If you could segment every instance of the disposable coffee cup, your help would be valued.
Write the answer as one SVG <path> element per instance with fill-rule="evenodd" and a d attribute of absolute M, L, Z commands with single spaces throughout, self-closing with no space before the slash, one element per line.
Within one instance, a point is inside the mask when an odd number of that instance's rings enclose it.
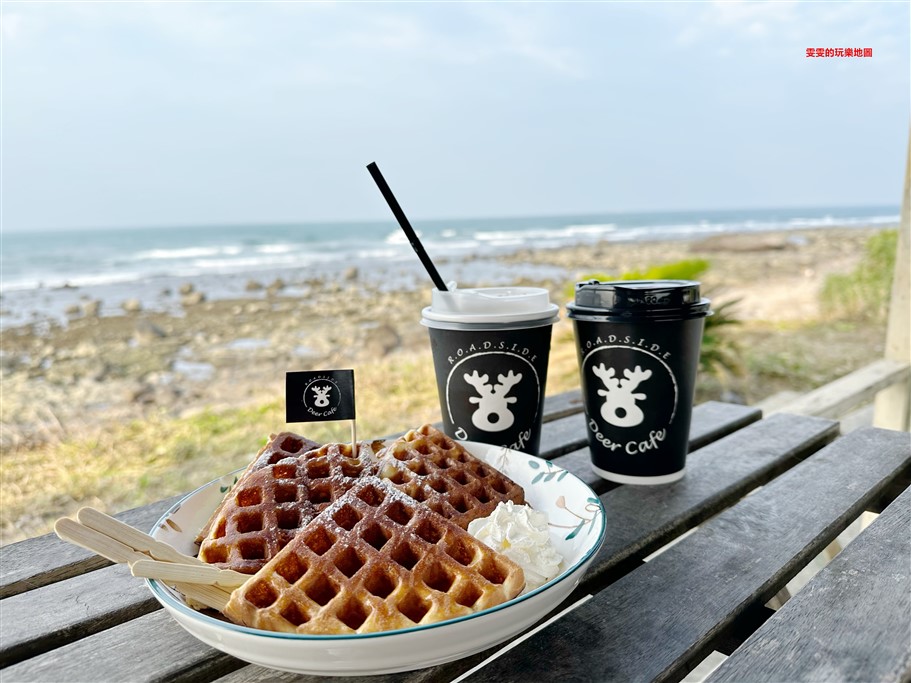
<path fill-rule="evenodd" d="M 550 303 L 547 289 L 527 287 L 507 287 L 458 289 L 453 286 L 447 291 L 433 290 L 431 306 L 423 309 L 421 322 L 429 332 L 445 433 L 455 438 L 471 440 L 507 447 L 532 454 L 538 453 L 552 326 L 558 319 L 558 305 Z"/>
<path fill-rule="evenodd" d="M 637 484 L 665 484 L 684 477 L 695 384 L 705 317 L 710 314 L 710 300 L 701 297 L 699 282 L 674 280 L 602 282 L 593 280 L 576 284 L 574 302 L 567 305 L 568 317 L 574 321 L 587 429 L 593 470 L 601 477 L 615 482 Z"/>

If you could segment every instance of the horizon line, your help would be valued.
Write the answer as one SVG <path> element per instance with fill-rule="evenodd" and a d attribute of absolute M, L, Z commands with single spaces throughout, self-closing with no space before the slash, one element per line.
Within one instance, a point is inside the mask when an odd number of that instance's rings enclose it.
<path fill-rule="evenodd" d="M 435 223 L 448 221 L 456 222 L 492 220 L 516 220 L 540 218 L 572 218 L 576 217 L 649 214 L 671 214 L 709 212 L 738 212 L 784 210 L 792 211 L 805 210 L 882 209 L 887 208 L 900 212 L 900 203 L 884 204 L 791 205 L 684 209 L 636 209 L 551 213 L 421 218 L 411 218 L 413 222 Z M 228 228 L 254 226 L 266 227 L 370 224 L 398 226 L 393 216 L 386 219 L 368 218 L 297 220 L 246 220 L 227 222 L 208 222 L 188 223 L 113 225 L 19 228 L 10 228 L 0 225 L 0 232 L 8 234 L 79 232 L 99 231 L 104 232 L 121 230 L 130 231 L 152 230 Z"/>

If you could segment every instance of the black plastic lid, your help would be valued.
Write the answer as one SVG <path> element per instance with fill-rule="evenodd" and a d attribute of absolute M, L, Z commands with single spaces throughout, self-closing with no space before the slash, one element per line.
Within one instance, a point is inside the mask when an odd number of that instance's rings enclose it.
<path fill-rule="evenodd" d="M 696 281 L 676 280 L 626 281 L 601 282 L 597 280 L 576 283 L 574 303 L 567 304 L 568 317 L 583 320 L 620 320 L 627 321 L 638 319 L 657 321 L 662 320 L 679 320 L 706 316 L 710 314 L 710 301 L 700 295 L 700 283 Z"/>

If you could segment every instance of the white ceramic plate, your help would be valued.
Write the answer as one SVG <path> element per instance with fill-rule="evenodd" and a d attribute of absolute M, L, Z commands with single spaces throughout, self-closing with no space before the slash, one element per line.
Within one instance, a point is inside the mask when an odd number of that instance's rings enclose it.
<path fill-rule="evenodd" d="M 574 475 L 545 460 L 502 447 L 467 441 L 461 443 L 474 455 L 500 470 L 523 487 L 529 505 L 548 514 L 553 543 L 564 559 L 562 573 L 542 587 L 490 609 L 443 622 L 388 632 L 332 636 L 277 633 L 236 625 L 191 609 L 178 593 L 156 580 L 146 581 L 152 593 L 177 622 L 198 639 L 222 651 L 252 663 L 276 669 L 314 675 L 364 675 L 399 672 L 442 664 L 486 649 L 525 630 L 560 604 L 578 584 L 605 538 L 605 520 L 602 505 L 591 489 Z M 195 537 L 236 479 L 233 472 L 194 491 L 163 515 L 150 534 L 185 553 L 196 555 Z"/>

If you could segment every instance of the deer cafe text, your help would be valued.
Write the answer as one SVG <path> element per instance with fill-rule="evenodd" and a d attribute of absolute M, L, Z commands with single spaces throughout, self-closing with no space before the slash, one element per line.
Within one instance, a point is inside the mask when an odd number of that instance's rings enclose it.
<path fill-rule="evenodd" d="M 459 348 L 446 358 L 452 366 L 458 361 L 468 355 L 475 353 L 487 351 L 507 351 L 515 353 L 525 358 L 531 362 L 535 362 L 537 354 L 533 353 L 528 347 L 520 347 L 520 345 L 515 343 L 511 345 L 504 341 L 494 342 L 487 341 L 480 343 L 472 343 L 468 346 L 464 348 Z"/>
<path fill-rule="evenodd" d="M 660 345 L 656 343 L 650 343 L 646 340 L 641 338 L 637 340 L 630 336 L 626 335 L 621 337 L 616 335 L 608 335 L 604 337 L 599 336 L 593 339 L 585 342 L 585 350 L 590 350 L 596 347 L 609 344 L 618 344 L 625 345 L 636 348 L 641 348 L 650 351 L 665 361 L 672 355 L 670 351 L 662 351 Z"/>
<path fill-rule="evenodd" d="M 338 407 L 336 406 L 323 410 L 319 411 L 315 410 L 309 406 L 305 406 L 308 413 L 316 417 L 324 418 L 332 415 L 336 412 Z"/>
<path fill-rule="evenodd" d="M 651 430 L 647 439 L 641 441 L 633 440 L 628 441 L 624 444 L 614 442 L 608 437 L 599 431 L 598 424 L 594 419 L 590 418 L 588 427 L 594 435 L 597 440 L 607 449 L 611 451 L 615 451 L 621 448 L 629 455 L 633 455 L 642 454 L 658 448 L 660 443 L 664 441 L 667 434 L 666 429 Z"/>

